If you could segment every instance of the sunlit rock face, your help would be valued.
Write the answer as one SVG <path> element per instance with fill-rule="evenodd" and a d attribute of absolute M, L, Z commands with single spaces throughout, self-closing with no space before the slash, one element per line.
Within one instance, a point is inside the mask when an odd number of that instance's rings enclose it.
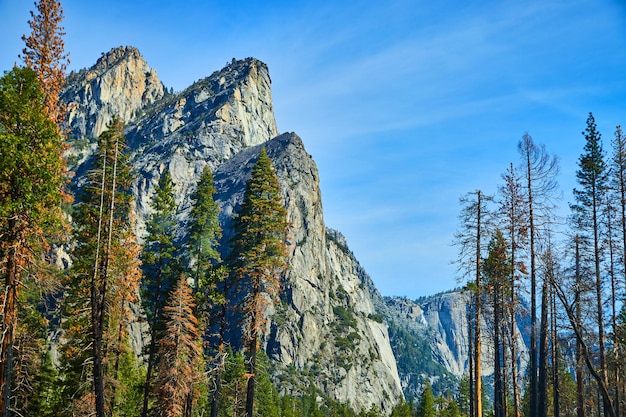
<path fill-rule="evenodd" d="M 386 326 L 376 315 L 375 299 L 380 298 L 371 281 L 352 254 L 340 233 L 325 227 L 317 166 L 305 149 L 303 142 L 295 133 L 278 134 L 273 109 L 270 78 L 267 65 L 255 59 L 234 60 L 223 69 L 179 92 L 167 92 L 135 48 L 116 48 L 102 57 L 94 67 L 73 75 L 63 97 L 72 104 L 67 123 L 76 139 L 68 153 L 73 157 L 71 167 L 77 174 L 75 181 L 80 182 L 95 147 L 95 138 L 114 115 L 119 115 L 126 123 L 126 135 L 136 176 L 133 186 L 138 236 L 143 237 L 155 185 L 164 171 L 169 171 L 175 184 L 180 224 L 179 235 L 184 243 L 184 227 L 191 204 L 190 198 L 200 174 L 207 164 L 214 173 L 221 221 L 224 233 L 221 249 L 225 257 L 229 249 L 228 241 L 232 234 L 232 219 L 243 197 L 246 182 L 261 147 L 265 146 L 278 176 L 289 220 L 288 249 L 289 268 L 284 277 L 281 301 L 270 306 L 265 313 L 269 320 L 261 344 L 276 365 L 274 378 L 285 392 L 301 392 L 309 384 L 313 384 L 328 396 L 360 410 L 375 406 L 388 413 L 402 397 L 400 381 Z M 146 344 L 145 328 L 136 325 L 131 332 L 136 345 Z M 294 369 L 308 376 L 297 383 L 285 383 L 285 377 Z"/>
<path fill-rule="evenodd" d="M 373 405 L 389 412 L 402 395 L 394 357 L 390 346 L 386 325 L 371 318 L 375 311 L 370 288 L 371 282 L 346 246 L 344 238 L 337 231 L 327 230 L 324 223 L 318 170 L 310 155 L 306 151 L 302 141 L 295 133 L 287 133 L 272 139 L 264 144 L 279 179 L 290 225 L 288 236 L 289 270 L 285 276 L 282 302 L 272 307 L 264 341 L 264 346 L 269 356 L 285 366 L 278 368 L 276 378 L 285 373 L 290 365 L 312 376 L 311 381 L 333 398 L 349 403 L 356 409 L 368 409 Z M 242 201 L 245 185 L 261 146 L 257 146 L 243 151 L 219 167 L 215 175 L 215 179 L 222 216 L 221 222 L 225 227 L 225 242 L 231 234 L 232 215 Z"/>
<path fill-rule="evenodd" d="M 68 78 L 68 85 L 61 97 L 68 105 L 68 114 L 66 121 L 70 129 L 72 137 L 96 137 L 105 130 L 106 126 L 115 115 L 126 121 L 130 121 L 137 118 L 145 107 L 161 99 L 165 93 L 163 84 L 159 80 L 156 70 L 150 68 L 137 49 L 132 47 L 118 47 L 103 55 L 93 67 L 71 74 Z"/>

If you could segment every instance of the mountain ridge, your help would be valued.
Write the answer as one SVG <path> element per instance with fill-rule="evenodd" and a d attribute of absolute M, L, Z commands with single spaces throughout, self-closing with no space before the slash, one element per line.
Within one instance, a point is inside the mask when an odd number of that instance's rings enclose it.
<path fill-rule="evenodd" d="M 262 345 L 277 365 L 275 380 L 291 366 L 312 376 L 309 383 L 334 400 L 347 403 L 356 410 L 364 410 L 374 406 L 387 413 L 403 398 L 400 383 L 385 324 L 371 318 L 375 312 L 372 296 L 361 277 L 358 262 L 329 236 L 324 221 L 317 167 L 298 136 L 293 133 L 279 135 L 274 117 L 269 73 L 266 65 L 256 59 L 234 60 L 227 66 L 176 94 L 163 94 L 154 100 L 136 85 L 163 86 L 135 48 L 116 49 L 101 58 L 95 67 L 78 73 L 64 95 L 73 112 L 67 120 L 70 131 L 82 135 L 73 139 L 74 170 L 79 182 L 95 146 L 95 137 L 104 122 L 116 114 L 125 118 L 127 136 L 136 175 L 132 188 L 138 235 L 143 236 L 154 187 L 163 172 L 169 171 L 174 181 L 181 236 L 190 206 L 190 196 L 203 169 L 207 165 L 215 172 L 216 198 L 221 208 L 220 220 L 224 231 L 222 250 L 228 250 L 227 240 L 231 233 L 232 218 L 242 197 L 246 178 L 261 146 L 265 146 L 279 178 L 290 224 L 288 247 L 290 268 L 284 279 L 285 291 L 281 303 L 271 306 L 267 312 L 270 322 L 262 338 Z M 136 329 L 134 339 L 146 344 L 148 335 Z M 294 385 L 288 388 L 297 393 L 303 388 Z"/>

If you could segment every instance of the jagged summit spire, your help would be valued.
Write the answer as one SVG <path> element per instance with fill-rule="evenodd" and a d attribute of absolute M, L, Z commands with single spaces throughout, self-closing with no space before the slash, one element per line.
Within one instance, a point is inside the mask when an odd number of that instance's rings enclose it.
<path fill-rule="evenodd" d="M 66 119 L 71 131 L 71 136 L 78 138 L 84 137 L 95 138 L 104 130 L 108 122 L 117 114 L 126 124 L 133 121 L 143 109 L 165 96 L 165 89 L 158 77 L 156 70 L 150 67 L 137 48 L 130 46 L 120 46 L 111 50 L 100 57 L 94 66 L 71 74 L 68 78 L 68 86 L 61 97 L 69 106 L 70 112 Z"/>
<path fill-rule="evenodd" d="M 117 64 L 124 59 L 140 59 L 145 61 L 139 50 L 135 47 L 131 46 L 120 46 L 111 49 L 109 52 L 103 53 L 96 63 L 91 69 L 102 69 L 109 68 Z"/>

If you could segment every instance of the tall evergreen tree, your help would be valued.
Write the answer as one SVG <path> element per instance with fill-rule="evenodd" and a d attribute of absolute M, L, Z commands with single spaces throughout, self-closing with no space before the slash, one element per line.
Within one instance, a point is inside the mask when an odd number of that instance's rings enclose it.
<path fill-rule="evenodd" d="M 483 269 L 485 277 L 485 285 L 488 286 L 491 292 L 491 299 L 493 311 L 493 328 L 494 334 L 493 341 L 494 363 L 494 405 L 495 417 L 505 417 L 506 413 L 505 404 L 505 396 L 503 370 L 503 354 L 502 349 L 503 341 L 501 327 L 504 317 L 505 310 L 503 300 L 503 294 L 507 293 L 506 289 L 510 275 L 511 265 L 509 257 L 509 251 L 507 243 L 501 231 L 497 229 L 495 235 L 492 239 L 489 246 L 489 253 L 483 264 Z"/>
<path fill-rule="evenodd" d="M 198 387 L 201 382 L 203 364 L 201 340 L 198 320 L 195 315 L 195 303 L 193 299 L 191 288 L 187 284 L 185 276 L 182 274 L 176 285 L 169 295 L 167 303 L 163 308 L 163 317 L 165 325 L 164 332 L 159 341 L 159 361 L 157 365 L 156 391 L 159 397 L 156 409 L 159 416 L 168 417 L 191 417 L 194 405 L 197 400 L 199 392 Z"/>
<path fill-rule="evenodd" d="M 152 381 L 154 366 L 156 366 L 158 341 L 164 326 L 162 315 L 168 292 L 172 289 L 181 271 L 180 258 L 175 246 L 176 210 L 177 209 L 174 194 L 174 185 L 170 173 L 166 170 L 161 177 L 155 191 L 151 204 L 152 213 L 146 225 L 148 234 L 146 238 L 142 255 L 144 279 L 142 286 L 142 301 L 147 316 L 150 329 L 151 340 L 148 346 L 146 379 L 144 389 L 144 399 L 142 413 L 142 417 L 146 417 L 148 413 L 149 401 L 152 391 Z"/>
<path fill-rule="evenodd" d="M 279 182 L 265 148 L 262 148 L 255 165 L 252 170 L 251 177 L 247 182 L 243 201 L 234 223 L 235 234 L 232 243 L 232 252 L 230 260 L 234 274 L 240 281 L 245 290 L 242 309 L 244 315 L 245 337 L 244 343 L 248 357 L 248 369 L 249 377 L 247 386 L 246 407 L 246 417 L 253 417 L 256 374 L 256 362 L 259 337 L 265 329 L 266 321 L 264 316 L 266 308 L 271 301 L 277 299 L 281 286 L 280 279 L 286 267 L 286 247 L 285 243 L 287 227 L 286 210 L 281 199 Z"/>
<path fill-rule="evenodd" d="M 571 205 L 574 218 L 574 224 L 577 228 L 577 232 L 585 237 L 590 244 L 590 251 L 592 255 L 593 274 L 595 285 L 597 330 L 598 336 L 598 348 L 600 369 L 599 373 L 605 386 L 608 386 L 608 374 L 606 358 L 606 347 L 604 317 L 602 263 L 603 256 L 602 247 L 603 220 L 602 215 L 608 178 L 604 152 L 602 148 L 601 137 L 592 114 L 590 113 L 587 119 L 587 125 L 583 134 L 585 138 L 585 145 L 583 153 L 579 160 L 579 168 L 576 174 L 578 182 L 581 188 L 573 190 L 576 203 Z M 605 401 L 604 406 L 605 410 L 612 406 Z"/>
<path fill-rule="evenodd" d="M 136 301 L 140 279 L 139 250 L 134 233 L 134 223 L 131 213 L 132 197 L 130 191 L 132 175 L 123 133 L 123 123 L 115 117 L 99 137 L 94 168 L 89 171 L 74 213 L 75 227 L 74 232 L 76 245 L 72 253 L 73 262 L 63 304 L 67 342 L 62 346 L 63 358 L 66 368 L 67 398 L 73 398 L 86 404 L 93 402 L 98 416 L 105 416 L 106 410 L 105 397 L 109 397 L 112 402 L 109 408 L 114 409 L 114 392 L 107 388 L 104 380 L 117 380 L 115 365 L 127 346 L 127 328 L 133 316 L 129 304 Z M 87 385 L 93 386 L 91 393 L 83 389 Z"/>
<path fill-rule="evenodd" d="M 421 395 L 419 401 L 417 409 L 417 417 L 436 417 L 435 402 L 435 398 L 431 387 L 429 383 L 426 383 Z"/>
<path fill-rule="evenodd" d="M 22 37 L 26 46 L 23 50 L 24 63 L 35 71 L 44 94 L 44 102 L 47 113 L 51 120 L 58 125 L 62 121 L 65 110 L 59 98 L 66 76 L 67 63 L 69 63 L 68 55 L 65 51 L 63 37 L 65 33 L 61 23 L 64 17 L 60 1 L 52 0 L 40 0 L 35 4 L 37 8 L 37 14 L 31 11 L 31 19 L 28 23 L 31 29 L 31 35 Z"/>
<path fill-rule="evenodd" d="M 219 207 L 214 200 L 215 189 L 213 176 L 208 166 L 205 165 L 192 198 L 193 204 L 190 212 L 188 228 L 189 234 L 189 251 L 192 257 L 190 262 L 189 275 L 193 277 L 195 296 L 202 331 L 218 325 L 215 358 L 213 392 L 211 394 L 211 417 L 217 417 L 223 367 L 223 357 L 225 353 L 224 334 L 225 330 L 221 324 L 225 319 L 226 298 L 223 283 L 227 275 L 226 269 L 217 250 L 222 233 L 219 223 Z M 210 311 L 218 312 L 211 317 Z"/>
<path fill-rule="evenodd" d="M 213 181 L 213 176 L 208 166 L 205 166 L 197 184 L 196 190 L 192 196 L 193 203 L 189 217 L 189 251 L 192 256 L 190 275 L 193 277 L 194 289 L 199 292 L 210 289 L 211 293 L 203 294 L 211 298 L 216 296 L 216 284 L 212 279 L 211 271 L 221 264 L 221 259 L 218 248 L 222 233 L 219 223 L 219 207 L 214 200 L 215 188 Z"/>
<path fill-rule="evenodd" d="M 0 260 L 2 279 L 0 294 L 0 409 L 4 416 L 9 414 L 9 400 L 12 386 L 13 366 L 13 351 L 18 318 L 20 291 L 29 281 L 41 286 L 45 269 L 33 268 L 38 261 L 45 258 L 48 248 L 48 237 L 62 225 L 60 190 L 64 180 L 64 163 L 61 155 L 63 142 L 55 124 L 46 116 L 44 98 L 35 74 L 30 68 L 15 68 L 0 78 Z"/>

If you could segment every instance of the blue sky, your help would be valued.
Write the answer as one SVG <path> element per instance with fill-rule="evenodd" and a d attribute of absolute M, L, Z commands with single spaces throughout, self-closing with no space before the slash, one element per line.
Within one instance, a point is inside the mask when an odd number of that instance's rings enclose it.
<path fill-rule="evenodd" d="M 231 58 L 257 57 L 268 64 L 273 84 L 273 97 L 279 132 L 296 131 L 319 166 L 326 224 L 346 234 L 349 245 L 384 295 L 405 295 L 414 298 L 456 287 L 459 278 L 452 263 L 457 253 L 451 242 L 458 223 L 459 196 L 476 188 L 492 194 L 510 162 L 518 163 L 516 144 L 525 132 L 560 158 L 564 208 L 571 199 L 577 159 L 584 145 L 582 133 L 588 113 L 592 110 L 608 151 L 616 124 L 626 124 L 626 2 L 622 0 L 464 1 L 457 0 L 337 1 L 105 1 L 64 0 L 66 45 L 73 70 L 91 66 L 103 52 L 120 45 L 136 45 L 167 87 L 179 90 L 223 67 Z M 27 32 L 31 0 L 0 0 L 0 70 L 10 70 L 23 46 L 21 35 Z"/>

